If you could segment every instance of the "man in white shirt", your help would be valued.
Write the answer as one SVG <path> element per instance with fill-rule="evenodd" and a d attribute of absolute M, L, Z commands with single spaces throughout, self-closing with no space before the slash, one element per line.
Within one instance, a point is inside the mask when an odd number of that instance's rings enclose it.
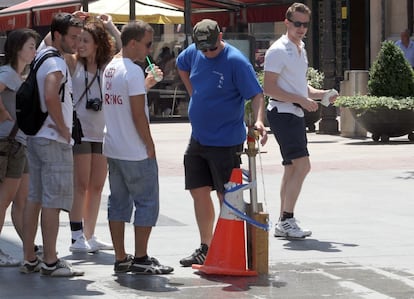
<path fill-rule="evenodd" d="M 272 98 L 268 106 L 267 117 L 271 128 L 279 145 L 283 160 L 284 172 L 282 180 L 280 194 L 281 198 L 280 217 L 275 229 L 274 237 L 282 237 L 303 238 L 313 234 L 310 230 L 300 229 L 294 217 L 294 209 L 304 180 L 310 169 L 309 153 L 307 147 L 306 129 L 303 110 L 316 111 L 319 104 L 312 99 L 321 99 L 329 91 L 312 88 L 307 82 L 306 75 L 308 63 L 305 46 L 302 40 L 306 34 L 310 23 L 311 11 L 307 6 L 301 3 L 294 3 L 288 8 L 284 22 L 287 28 L 287 33 L 278 39 L 266 52 L 264 66 L 264 93 Z M 330 103 L 335 100 L 337 96 L 331 96 Z"/>
<path fill-rule="evenodd" d="M 31 273 L 40 271 L 43 276 L 81 276 L 85 272 L 75 270 L 70 263 L 57 257 L 56 244 L 59 227 L 59 216 L 61 210 L 70 211 L 72 207 L 73 197 L 73 164 L 71 131 L 72 127 L 72 87 L 70 75 L 63 57 L 56 56 L 47 58 L 40 67 L 37 73 L 37 79 L 42 110 L 48 112 L 48 116 L 38 133 L 34 136 L 28 136 L 27 141 L 28 157 L 30 168 L 30 187 L 28 199 L 25 209 L 24 230 L 24 262 L 20 269 L 21 273 Z M 36 60 L 49 51 L 58 51 L 60 55 L 67 53 L 74 53 L 77 47 L 77 43 L 82 26 L 81 22 L 69 13 L 59 13 L 54 16 L 51 24 L 52 46 L 42 50 L 37 55 Z M 34 242 L 40 210 L 41 212 L 41 226 L 43 239 L 44 253 L 42 263 L 34 253 Z"/>
<path fill-rule="evenodd" d="M 156 259 L 147 255 L 147 246 L 151 231 L 158 218 L 159 210 L 159 200 L 158 167 L 156 159 L 155 148 L 149 125 L 149 115 L 146 90 L 144 72 L 135 62 L 143 62 L 150 53 L 153 40 L 153 28 L 148 24 L 141 21 L 131 22 L 124 26 L 121 33 L 122 49 L 106 67 L 103 76 L 103 108 L 106 124 L 106 130 L 104 138 L 103 153 L 107 157 L 109 171 L 110 195 L 108 199 L 108 217 L 110 230 L 115 253 L 114 273 L 132 272 L 139 274 L 167 274 L 173 271 L 172 267 L 161 265 Z M 127 254 L 125 250 L 124 239 L 125 222 L 130 222 L 134 205 L 135 255 Z"/>

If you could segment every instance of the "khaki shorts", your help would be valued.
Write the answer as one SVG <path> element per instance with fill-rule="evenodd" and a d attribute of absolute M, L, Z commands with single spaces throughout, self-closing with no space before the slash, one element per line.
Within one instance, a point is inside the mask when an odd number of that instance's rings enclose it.
<path fill-rule="evenodd" d="M 26 146 L 19 142 L 15 141 L 11 143 L 6 139 L 2 139 L 0 142 L 0 182 L 4 177 L 11 178 L 20 178 L 23 173 L 28 173 L 28 166 L 26 152 Z"/>

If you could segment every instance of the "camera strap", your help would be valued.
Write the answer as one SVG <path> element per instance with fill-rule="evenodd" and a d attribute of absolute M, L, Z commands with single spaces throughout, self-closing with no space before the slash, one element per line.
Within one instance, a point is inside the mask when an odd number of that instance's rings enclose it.
<path fill-rule="evenodd" d="M 86 100 L 88 101 L 89 100 L 87 91 L 88 91 L 95 80 L 96 79 L 98 80 L 98 84 L 100 92 L 101 100 L 102 98 L 102 93 L 100 81 L 100 75 L 99 77 L 100 70 L 98 67 L 94 76 L 91 81 L 92 82 L 88 82 L 88 76 L 87 67 L 85 63 L 84 67 L 85 81 L 85 89 L 83 93 L 81 95 L 78 100 L 74 105 L 75 106 L 81 101 L 84 96 L 86 96 Z"/>

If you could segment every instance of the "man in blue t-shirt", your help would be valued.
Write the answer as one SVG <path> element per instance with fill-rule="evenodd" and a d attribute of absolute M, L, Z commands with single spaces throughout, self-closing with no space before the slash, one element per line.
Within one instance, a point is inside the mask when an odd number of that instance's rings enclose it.
<path fill-rule="evenodd" d="M 185 188 L 190 191 L 194 201 L 195 214 L 200 234 L 201 244 L 191 255 L 179 261 L 185 267 L 195 264 L 203 264 L 212 239 L 215 215 L 214 208 L 211 197 L 211 191 L 216 190 L 218 198 L 222 203 L 224 191 L 224 184 L 228 182 L 233 168 L 239 168 L 241 163 L 238 153 L 242 151 L 243 145 L 246 138 L 246 128 L 244 122 L 244 106 L 246 100 L 251 99 L 255 120 L 255 128 L 260 132 L 262 145 L 266 144 L 267 136 L 263 122 L 264 112 L 264 99 L 262 89 L 257 80 L 255 72 L 251 64 L 239 50 L 222 40 L 222 34 L 216 21 L 208 19 L 204 19 L 195 25 L 193 32 L 194 43 L 184 50 L 177 58 L 177 65 L 179 74 L 188 92 L 191 97 L 188 110 L 192 131 L 189 144 L 184 155 L 185 179 Z"/>

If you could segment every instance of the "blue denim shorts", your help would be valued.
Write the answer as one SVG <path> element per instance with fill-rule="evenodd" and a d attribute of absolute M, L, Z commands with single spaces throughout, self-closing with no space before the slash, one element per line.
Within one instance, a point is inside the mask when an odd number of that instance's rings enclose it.
<path fill-rule="evenodd" d="M 72 207 L 73 197 L 73 162 L 72 145 L 61 143 L 53 140 L 37 137 L 27 137 L 27 148 L 30 171 L 30 183 L 28 200 L 41 203 L 42 207 L 49 208 L 58 208 L 66 211 L 70 211 Z"/>
<path fill-rule="evenodd" d="M 309 155 L 307 144 L 306 127 L 304 117 L 299 117 L 290 113 L 279 113 L 276 107 L 269 111 L 267 111 L 267 117 L 272 131 L 279 145 L 281 154 L 283 159 L 282 164 L 284 165 L 288 165 L 292 164 L 292 160 L 304 157 Z"/>
<path fill-rule="evenodd" d="M 156 159 L 147 159 L 140 161 L 130 161 L 108 158 L 110 193 L 108 200 L 108 220 L 113 221 L 130 222 L 133 209 L 135 206 L 134 220 L 133 222 L 135 226 L 145 226 L 143 227 L 155 226 L 158 218 L 159 210 L 159 192 L 158 167 Z"/>

